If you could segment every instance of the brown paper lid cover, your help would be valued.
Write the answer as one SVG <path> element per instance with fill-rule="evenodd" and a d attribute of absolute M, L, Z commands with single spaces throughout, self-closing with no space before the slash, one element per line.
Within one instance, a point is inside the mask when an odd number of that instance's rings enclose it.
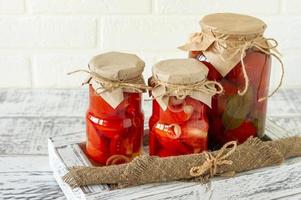
<path fill-rule="evenodd" d="M 229 35 L 244 35 L 257 34 L 261 34 L 265 31 L 266 27 L 266 24 L 261 20 L 255 17 L 250 16 L 246 15 L 230 13 L 217 13 L 213 14 L 207 15 L 201 19 L 200 24 L 203 31 L 204 32 L 209 32 L 225 34 Z"/>
<path fill-rule="evenodd" d="M 204 64 L 200 62 L 195 59 L 189 58 L 191 59 L 172 59 L 161 61 L 158 63 L 154 65 L 152 72 L 153 72 L 153 76 L 157 78 L 158 80 L 174 84 L 190 84 L 195 83 L 199 81 L 201 81 L 206 78 L 208 73 L 208 69 Z"/>
<path fill-rule="evenodd" d="M 102 54 L 98 55 L 92 58 L 89 63 L 89 68 L 91 72 L 96 74 L 110 81 L 121 82 L 127 82 L 137 84 L 141 84 L 145 85 L 142 74 L 145 64 L 139 57 L 133 54 L 124 53 L 118 52 L 109 52 Z M 128 87 L 124 88 L 119 87 L 107 90 L 103 86 L 98 80 L 91 79 L 90 83 L 94 89 L 102 98 L 114 108 L 116 108 L 124 99 L 123 92 L 137 92 L 136 90 Z"/>
<path fill-rule="evenodd" d="M 126 80 L 135 78 L 141 75 L 144 69 L 145 63 L 137 56 L 133 54 L 124 53 L 118 52 L 109 52 L 107 53 L 101 54 L 96 56 L 91 59 L 89 63 L 89 67 L 91 71 L 96 73 L 105 78 L 118 81 Z"/>
<path fill-rule="evenodd" d="M 208 73 L 208 68 L 204 64 L 200 62 L 195 59 L 189 58 L 191 59 L 175 59 L 165 60 L 158 63 L 153 67 L 153 77 L 161 82 L 152 89 L 152 94 L 162 109 L 166 111 L 168 104 L 170 96 L 179 96 L 184 97 L 189 96 L 197 100 L 201 101 L 210 107 L 213 94 L 208 93 L 195 90 L 185 90 L 182 86 L 186 87 L 190 87 L 190 85 L 205 81 Z"/>

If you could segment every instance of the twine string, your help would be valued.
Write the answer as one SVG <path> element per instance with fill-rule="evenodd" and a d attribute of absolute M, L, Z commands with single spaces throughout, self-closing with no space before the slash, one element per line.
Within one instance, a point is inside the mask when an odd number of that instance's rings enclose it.
<path fill-rule="evenodd" d="M 227 143 L 218 151 L 218 152 L 216 156 L 214 157 L 212 153 L 208 152 L 204 152 L 205 156 L 205 161 L 202 165 L 193 167 L 190 169 L 190 175 L 193 177 L 197 177 L 205 175 L 208 173 L 209 177 L 212 177 L 217 174 L 217 170 L 219 166 L 224 165 L 232 165 L 233 163 L 233 161 L 231 160 L 227 160 L 228 157 L 232 154 L 233 154 L 237 147 L 237 143 L 236 141 L 232 141 Z M 229 150 L 229 151 L 225 153 L 226 149 L 231 146 L 233 147 Z M 209 170 L 209 174 L 208 172 Z"/>
<path fill-rule="evenodd" d="M 152 84 L 155 84 L 154 88 L 158 87 L 163 86 L 167 89 L 165 93 L 155 97 L 157 98 L 163 96 L 174 96 L 178 98 L 178 99 L 182 99 L 189 95 L 193 92 L 197 92 L 204 93 L 210 95 L 220 94 L 224 91 L 222 85 L 219 83 L 215 81 L 211 81 L 206 79 L 204 79 L 201 81 L 191 84 L 175 84 L 166 82 L 159 80 L 154 77 L 152 77 Z"/>
<path fill-rule="evenodd" d="M 281 86 L 283 82 L 284 74 L 284 65 L 282 60 L 281 59 L 279 54 L 276 50 L 276 48 L 278 45 L 277 41 L 271 38 L 267 38 L 269 39 L 265 39 L 265 43 L 266 42 L 269 44 L 267 45 L 271 44 L 271 46 L 267 47 L 261 44 L 255 40 L 248 42 L 246 42 L 241 51 L 241 58 L 240 56 L 241 61 L 241 65 L 244 78 L 245 82 L 244 89 L 238 91 L 238 94 L 242 96 L 243 95 L 246 93 L 249 86 L 249 79 L 246 69 L 245 63 L 243 57 L 244 59 L 244 53 L 249 49 L 254 47 L 255 48 L 268 55 L 270 55 L 277 59 L 277 60 L 280 64 L 281 70 L 281 76 L 277 86 L 272 92 L 265 97 L 260 97 L 262 98 L 258 99 L 259 102 L 263 101 L 272 96 L 278 91 Z M 274 44 L 274 45 L 271 43 L 272 41 Z M 271 52 L 274 51 L 276 52 Z"/>
<path fill-rule="evenodd" d="M 101 86 L 95 89 L 97 93 L 101 93 L 107 91 L 111 91 L 118 88 L 126 89 L 130 89 L 135 91 L 136 92 L 142 93 L 151 88 L 149 87 L 143 83 L 139 83 L 141 79 L 141 76 L 136 77 L 132 79 L 123 80 L 123 81 L 118 80 L 114 80 L 114 81 L 103 77 L 93 71 L 82 69 L 79 70 L 73 71 L 68 73 L 68 75 L 74 74 L 75 73 L 82 72 L 86 73 L 90 75 L 90 79 L 89 77 L 88 81 L 84 82 L 83 85 L 90 83 L 90 82 L 92 79 L 101 85 Z"/>

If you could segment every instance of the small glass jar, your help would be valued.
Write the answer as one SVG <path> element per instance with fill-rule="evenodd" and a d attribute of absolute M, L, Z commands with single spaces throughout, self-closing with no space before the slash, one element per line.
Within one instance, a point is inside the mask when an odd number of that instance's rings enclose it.
<path fill-rule="evenodd" d="M 272 47 L 270 40 L 263 37 L 263 33 L 266 28 L 266 24 L 262 21 L 254 17 L 243 15 L 227 13 L 219 13 L 205 16 L 201 21 L 202 32 L 194 35 L 189 41 L 191 42 L 180 48 L 190 51 L 189 57 L 194 58 L 206 65 L 209 69 L 208 79 L 220 82 L 224 89 L 224 95 L 213 96 L 212 105 L 212 109 L 209 113 L 209 136 L 211 143 L 216 144 L 220 146 L 230 141 L 235 140 L 242 143 L 252 136 L 263 137 L 264 133 L 267 107 L 267 100 L 270 76 L 271 64 L 271 60 L 270 51 L 274 49 L 276 45 Z"/>
<path fill-rule="evenodd" d="M 201 101 L 204 99 L 211 99 L 211 95 L 205 94 L 191 88 L 192 85 L 202 81 L 205 79 L 208 72 L 206 66 L 193 59 L 174 59 L 158 62 L 153 68 L 153 76 L 149 82 L 153 88 L 152 95 L 154 97 L 153 104 L 153 111 L 149 122 L 150 138 L 149 145 L 150 155 L 154 155 L 162 157 L 182 155 L 186 154 L 199 153 L 207 149 L 208 141 L 207 142 L 208 122 L 207 112 L 210 101 Z"/>
<path fill-rule="evenodd" d="M 91 72 L 92 78 L 89 82 L 89 107 L 86 114 L 86 131 L 87 135 L 86 152 L 91 159 L 101 165 L 121 164 L 129 161 L 134 157 L 140 154 L 142 150 L 142 144 L 144 124 L 144 117 L 141 106 L 142 98 L 141 92 L 131 91 L 131 88 L 121 87 L 120 83 L 129 83 L 129 79 L 133 85 L 138 83 L 133 82 L 134 78 L 139 84 L 144 83 L 141 74 L 144 67 L 144 62 L 135 55 L 115 52 L 102 54 L 95 57 L 90 61 L 89 66 Z M 113 84 L 118 82 L 119 86 L 112 87 Z"/>

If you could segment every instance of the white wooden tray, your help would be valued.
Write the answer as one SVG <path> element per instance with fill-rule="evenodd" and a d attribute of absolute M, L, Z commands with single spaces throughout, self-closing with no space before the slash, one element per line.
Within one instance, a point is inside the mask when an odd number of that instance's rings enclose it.
<path fill-rule="evenodd" d="M 92 166 L 92 165 L 80 146 L 86 140 L 84 132 L 78 132 L 49 138 L 48 143 L 49 158 L 50 166 L 53 171 L 55 178 L 68 200 L 84 200 L 88 199 L 90 200 L 109 199 L 107 200 L 120 199 L 124 200 L 129 199 L 207 199 L 211 198 L 213 190 L 208 189 L 208 188 L 197 183 L 189 182 L 174 182 L 159 184 L 150 184 L 123 189 L 112 189 L 107 185 L 103 185 L 89 186 L 72 189 L 66 184 L 63 181 L 61 177 L 67 173 L 69 167 L 76 166 Z M 252 172 L 244 173 L 235 178 L 228 179 L 214 178 L 211 184 L 213 187 L 215 184 L 215 195 L 226 197 L 230 194 L 236 194 L 228 192 L 225 186 L 233 182 L 233 187 L 240 191 L 240 195 L 244 195 L 248 191 L 257 187 L 258 188 L 261 180 L 263 184 L 265 184 L 267 176 L 271 176 L 271 181 L 274 176 L 291 176 L 285 172 L 281 174 L 281 170 L 271 169 L 267 175 L 264 170 L 260 169 Z M 267 120 L 265 134 L 271 140 L 287 136 L 289 135 L 286 131 L 269 120 Z M 245 189 L 235 182 L 241 179 L 241 181 L 245 181 L 245 184 L 250 184 L 246 177 L 253 178 L 256 176 L 258 180 L 255 184 L 247 186 Z M 299 168 L 299 176 L 301 176 L 301 162 Z M 259 179 L 262 175 L 265 179 Z M 275 182 L 280 181 L 275 179 Z"/>

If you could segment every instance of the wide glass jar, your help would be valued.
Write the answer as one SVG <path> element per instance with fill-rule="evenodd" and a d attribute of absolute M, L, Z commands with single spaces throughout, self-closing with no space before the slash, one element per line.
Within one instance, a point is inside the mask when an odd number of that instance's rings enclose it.
<path fill-rule="evenodd" d="M 213 88 L 214 94 L 199 92 L 206 87 L 206 75 L 208 71 L 207 67 L 193 59 L 175 59 L 158 62 L 153 68 L 153 76 L 148 83 L 153 87 L 152 94 L 154 98 L 153 103 L 153 111 L 149 122 L 150 138 L 149 147 L 150 155 L 156 155 L 161 157 L 172 156 L 195 153 L 199 153 L 207 149 L 208 141 L 207 142 L 208 124 L 208 119 L 207 115 L 208 105 L 210 106 L 211 98 L 216 93 L 214 85 L 207 86 Z"/>
<path fill-rule="evenodd" d="M 258 101 L 259 99 L 268 95 L 269 82 L 270 76 L 271 61 L 270 56 L 256 50 L 250 49 L 244 58 L 244 62 L 246 67 L 246 71 L 249 76 L 249 86 L 246 93 L 242 95 L 237 94 L 239 90 L 244 87 L 245 82 L 242 70 L 241 63 L 238 64 L 223 78 L 216 70 L 204 55 L 200 51 L 195 58 L 205 64 L 209 69 L 208 79 L 213 80 L 218 80 L 224 89 L 224 94 L 214 96 L 212 100 L 212 108 L 209 113 L 209 119 L 210 123 L 209 134 L 210 139 L 215 143 L 222 145 L 229 141 L 236 140 L 238 143 L 242 143 L 250 137 L 255 136 L 262 137 L 264 134 L 267 106 L 267 100 Z"/>
<path fill-rule="evenodd" d="M 206 65 L 209 69 L 208 79 L 218 81 L 224 87 L 224 92 L 222 95 L 214 96 L 212 102 L 212 109 L 209 113 L 209 137 L 213 144 L 222 145 L 229 141 L 235 140 L 241 143 L 252 136 L 262 137 L 264 135 L 270 74 L 271 64 L 271 52 L 276 46 L 272 46 L 269 40 L 263 37 L 263 33 L 266 27 L 264 22 L 256 18 L 250 16 L 227 13 L 220 13 L 205 16 L 201 21 L 202 32 L 194 34 L 186 45 L 180 48 L 190 51 L 189 57 L 194 58 Z"/>
<path fill-rule="evenodd" d="M 99 164 L 103 165 L 118 164 L 128 162 L 134 157 L 140 154 L 142 150 L 142 144 L 144 124 L 144 117 L 141 106 L 142 97 L 141 93 L 145 87 L 143 79 L 141 75 L 144 67 L 144 62 L 134 55 L 130 54 L 111 52 L 112 53 L 102 54 L 95 57 L 90 61 L 89 66 L 91 77 L 89 81 L 89 106 L 86 115 L 86 131 L 87 135 L 86 152 L 91 159 Z M 127 89 L 128 83 L 132 85 Z"/>

